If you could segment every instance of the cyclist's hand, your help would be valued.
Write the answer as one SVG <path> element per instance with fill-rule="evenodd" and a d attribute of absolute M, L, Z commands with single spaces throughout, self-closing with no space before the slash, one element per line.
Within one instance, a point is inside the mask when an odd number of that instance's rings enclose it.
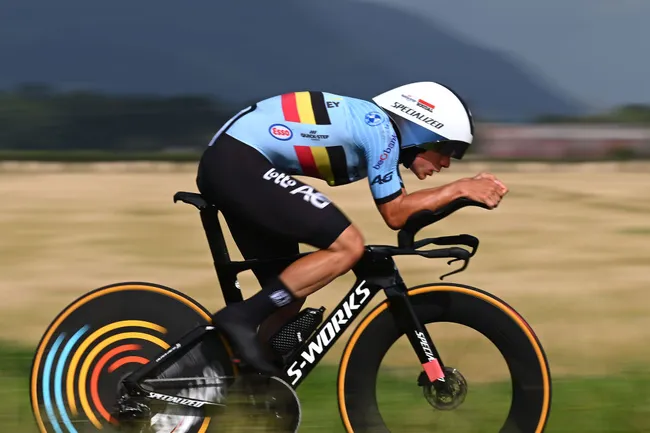
<path fill-rule="evenodd" d="M 490 179 L 497 183 L 500 187 L 500 189 L 502 197 L 509 191 L 505 184 L 493 175 L 494 174 L 483 172 L 473 177 L 475 178 L 473 179 L 481 179 L 485 178 Z"/>
<path fill-rule="evenodd" d="M 496 180 L 496 176 L 493 175 L 493 174 L 486 172 L 482 172 L 473 177 L 473 179 L 479 179 L 486 178 L 494 180 Z"/>
<path fill-rule="evenodd" d="M 462 195 L 472 200 L 486 204 L 491 209 L 496 208 L 499 204 L 503 197 L 508 192 L 508 188 L 494 176 L 488 173 L 482 173 L 472 178 L 460 179 L 459 185 Z"/>

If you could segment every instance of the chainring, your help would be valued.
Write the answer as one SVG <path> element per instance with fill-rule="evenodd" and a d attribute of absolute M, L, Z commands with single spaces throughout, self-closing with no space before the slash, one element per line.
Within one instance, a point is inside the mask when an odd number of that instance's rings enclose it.
<path fill-rule="evenodd" d="M 257 375 L 246 375 L 239 377 L 228 390 L 228 396 L 225 401 L 226 407 L 213 421 L 207 431 L 213 433 L 229 431 L 253 432 L 257 431 L 294 433 L 298 431 L 302 415 L 300 402 L 294 389 L 286 382 L 280 378 Z"/>

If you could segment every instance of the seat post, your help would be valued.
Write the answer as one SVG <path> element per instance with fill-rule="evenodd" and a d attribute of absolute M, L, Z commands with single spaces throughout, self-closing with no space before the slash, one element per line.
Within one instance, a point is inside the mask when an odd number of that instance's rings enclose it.
<path fill-rule="evenodd" d="M 201 221 L 207 238 L 215 269 L 224 297 L 226 304 L 243 301 L 243 297 L 238 285 L 237 278 L 237 274 L 228 269 L 228 265 L 231 261 L 218 217 L 218 209 L 213 206 L 206 206 L 200 210 Z"/>

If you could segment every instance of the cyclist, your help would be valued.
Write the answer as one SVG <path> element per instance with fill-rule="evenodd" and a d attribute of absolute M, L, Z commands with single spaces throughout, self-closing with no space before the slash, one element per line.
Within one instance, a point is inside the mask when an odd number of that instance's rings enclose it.
<path fill-rule="evenodd" d="M 290 256 L 299 253 L 299 242 L 319 249 L 285 267 L 268 267 L 255 272 L 263 289 L 243 302 L 228 306 L 213 315 L 214 324 L 231 340 L 242 359 L 262 373 L 273 375 L 280 371 L 265 355 L 264 340 L 300 309 L 306 297 L 350 270 L 364 254 L 364 239 L 360 231 L 330 199 L 320 191 L 292 176 L 300 175 L 323 180 L 330 186 L 344 185 L 367 177 L 371 194 L 384 221 L 393 230 L 399 230 L 412 213 L 425 209 L 434 210 L 462 196 L 496 207 L 509 189 L 494 176 L 486 172 L 441 186 L 406 193 L 400 174 L 399 163 L 410 170 L 421 180 L 449 166 L 452 158 L 460 160 L 473 140 L 474 126 L 471 113 L 461 98 L 446 86 L 433 82 L 415 82 L 386 91 L 369 101 L 325 92 L 301 91 L 274 96 L 251 105 L 235 115 L 216 133 L 202 156 L 197 172 L 197 185 L 202 195 L 220 209 L 235 241 L 245 259 Z"/>

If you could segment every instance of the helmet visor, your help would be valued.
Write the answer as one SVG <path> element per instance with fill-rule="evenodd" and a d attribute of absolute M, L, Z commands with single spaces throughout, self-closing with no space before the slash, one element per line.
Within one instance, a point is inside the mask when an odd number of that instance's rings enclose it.
<path fill-rule="evenodd" d="M 442 155 L 451 157 L 458 160 L 462 159 L 465 153 L 469 146 L 469 143 L 461 141 L 449 140 L 440 140 L 442 141 L 437 141 L 425 143 L 417 145 L 427 150 L 432 150 Z"/>
<path fill-rule="evenodd" d="M 401 148 L 407 148 L 412 146 L 416 146 L 428 150 L 433 150 L 441 154 L 457 159 L 461 159 L 469 146 L 468 142 L 457 140 L 451 140 L 433 131 L 428 130 L 421 126 L 416 124 L 405 118 L 392 114 L 388 114 L 397 126 L 400 132 L 401 141 Z"/>

